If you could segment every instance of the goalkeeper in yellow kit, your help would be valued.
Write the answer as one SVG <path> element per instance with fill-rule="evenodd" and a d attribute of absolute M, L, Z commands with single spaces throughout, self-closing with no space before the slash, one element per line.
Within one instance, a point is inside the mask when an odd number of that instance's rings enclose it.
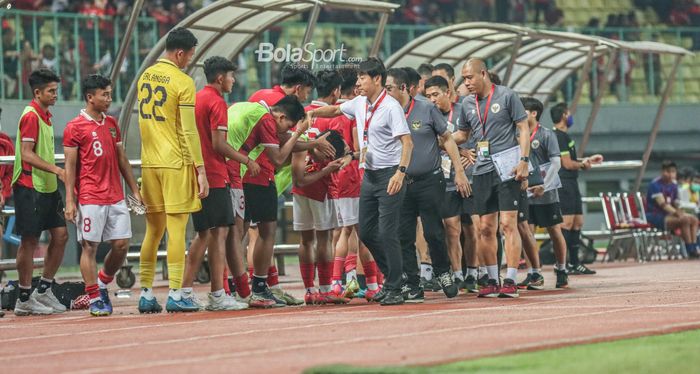
<path fill-rule="evenodd" d="M 146 209 L 146 231 L 140 254 L 140 282 L 142 289 L 138 308 L 140 313 L 159 313 L 162 309 L 152 293 L 152 287 L 159 243 L 166 229 L 168 233 L 167 256 L 170 289 L 166 306 L 167 312 L 179 312 L 196 311 L 198 306 L 191 297 L 183 297 L 180 289 L 185 265 L 185 240 L 186 226 L 190 213 L 201 210 L 201 198 L 208 196 L 208 187 L 196 124 L 194 108 L 196 91 L 194 81 L 181 70 L 188 65 L 195 51 L 198 39 L 186 28 L 176 28 L 169 33 L 166 40 L 166 54 L 143 73 L 137 82 L 139 121 L 142 145 L 141 153 L 142 167 L 142 194 Z"/>

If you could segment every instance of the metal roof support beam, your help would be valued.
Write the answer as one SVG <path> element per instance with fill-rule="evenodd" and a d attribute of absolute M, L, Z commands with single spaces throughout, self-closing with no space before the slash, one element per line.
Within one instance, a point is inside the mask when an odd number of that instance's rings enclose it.
<path fill-rule="evenodd" d="M 508 86 L 513 68 L 521 46 L 522 46 L 522 37 L 520 34 L 516 40 L 514 44 L 512 49 L 511 56 L 515 56 L 509 60 L 505 75 L 503 81 L 503 86 Z"/>
<path fill-rule="evenodd" d="M 305 33 L 303 39 L 302 46 L 311 41 L 312 36 L 316 26 L 320 12 L 320 3 L 317 2 L 314 6 L 311 12 L 310 16 Z"/>
<path fill-rule="evenodd" d="M 639 170 L 634 186 L 633 192 L 638 192 L 640 188 L 642 180 L 644 176 L 653 147 L 654 146 L 664 112 L 667 105 L 668 99 L 672 91 L 675 80 L 678 67 L 684 55 L 676 55 L 676 58 L 670 74 L 660 103 L 657 112 L 643 157 L 642 161 L 643 163 Z"/>
<path fill-rule="evenodd" d="M 583 138 L 579 149 L 578 150 L 578 158 L 582 157 L 588 144 L 594 123 L 599 112 L 603 97 L 606 93 L 609 85 L 606 77 L 603 77 L 602 82 L 595 100 L 592 107 L 592 110 L 587 121 L 586 127 L 583 134 Z M 612 68 L 613 58 L 613 53 L 618 53 L 618 50 L 611 50 L 608 54 L 608 60 L 604 72 L 608 71 Z"/>
<path fill-rule="evenodd" d="M 589 75 L 592 65 L 593 58 L 595 54 L 596 45 L 591 45 L 588 54 L 587 58 L 585 62 L 581 73 L 581 77 L 578 81 L 574 97 L 570 105 L 569 109 L 571 114 L 574 115 L 577 109 L 582 93 L 584 85 L 589 81 Z"/>
<path fill-rule="evenodd" d="M 131 37 L 144 3 L 144 0 L 136 0 L 134 5 L 123 37 L 120 44 L 119 51 L 112 66 L 112 70 L 110 73 L 111 82 L 116 82 L 124 60 L 125 60 Z"/>
<path fill-rule="evenodd" d="M 385 27 L 388 22 L 389 18 L 389 13 L 385 11 L 381 16 L 373 42 L 370 50 L 369 57 L 377 57 L 379 50 L 383 37 Z"/>

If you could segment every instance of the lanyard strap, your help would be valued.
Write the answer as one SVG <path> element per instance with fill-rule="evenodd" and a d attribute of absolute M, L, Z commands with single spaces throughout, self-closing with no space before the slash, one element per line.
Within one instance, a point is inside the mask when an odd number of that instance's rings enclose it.
<path fill-rule="evenodd" d="M 369 126 L 373 117 L 374 112 L 378 109 L 380 105 L 386 96 L 387 92 L 383 89 L 382 93 L 376 103 L 370 111 L 368 102 L 366 104 L 365 125 L 363 138 L 365 142 L 367 142 L 368 136 L 368 132 Z"/>
<path fill-rule="evenodd" d="M 492 85 L 487 101 L 485 110 L 484 115 L 482 121 L 481 111 L 480 111 L 478 94 L 475 94 L 475 101 L 477 116 L 482 126 L 482 136 L 485 137 L 486 129 L 486 123 L 488 115 L 489 109 L 493 94 L 495 90 L 495 85 Z"/>
<path fill-rule="evenodd" d="M 449 123 L 453 122 L 452 121 L 454 110 L 454 103 L 451 103 L 451 107 L 447 122 Z"/>
<path fill-rule="evenodd" d="M 411 112 L 412 112 L 414 107 L 415 101 L 412 97 L 411 100 L 411 101 L 407 112 L 405 112 L 405 116 L 407 120 L 410 116 Z"/>
<path fill-rule="evenodd" d="M 530 142 L 532 142 L 534 140 L 535 136 L 538 131 L 540 127 L 540 126 L 539 122 L 536 127 L 530 137 Z"/>

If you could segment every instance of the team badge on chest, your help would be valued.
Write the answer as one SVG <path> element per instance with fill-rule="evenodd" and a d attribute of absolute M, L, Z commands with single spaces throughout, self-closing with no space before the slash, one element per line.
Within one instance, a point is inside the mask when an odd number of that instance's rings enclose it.
<path fill-rule="evenodd" d="M 413 121 L 412 124 L 412 128 L 415 130 L 417 130 L 421 128 L 421 121 Z"/>

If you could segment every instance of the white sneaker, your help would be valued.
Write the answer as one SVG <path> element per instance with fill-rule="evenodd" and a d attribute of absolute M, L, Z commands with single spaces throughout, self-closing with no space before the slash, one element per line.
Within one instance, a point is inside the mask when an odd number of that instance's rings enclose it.
<path fill-rule="evenodd" d="M 60 302 L 55 296 L 50 288 L 46 290 L 46 292 L 42 294 L 38 293 L 37 289 L 34 290 L 31 297 L 35 298 L 40 303 L 45 306 L 53 309 L 53 313 L 61 313 L 66 312 L 67 308 L 62 304 Z"/>
<path fill-rule="evenodd" d="M 239 302 L 234 298 L 225 294 L 219 297 L 213 296 L 210 292 L 208 296 L 209 302 L 206 307 L 206 310 L 211 311 L 234 310 L 243 310 L 249 307 L 247 303 L 243 303 Z"/>
<path fill-rule="evenodd" d="M 186 295 L 184 293 L 180 296 L 184 299 L 189 299 L 192 303 L 194 305 L 199 308 L 199 310 L 205 309 L 204 308 L 202 302 L 199 300 L 194 292 L 193 292 Z"/>
<path fill-rule="evenodd" d="M 238 293 L 235 293 L 235 300 L 240 303 L 243 303 L 249 306 L 250 302 L 251 295 L 248 296 L 244 298 L 245 297 L 241 297 Z"/>
<path fill-rule="evenodd" d="M 24 302 L 18 299 L 13 313 L 17 316 L 40 315 L 48 315 L 53 314 L 54 310 L 50 307 L 45 306 L 38 301 L 33 293 L 28 300 Z"/>

